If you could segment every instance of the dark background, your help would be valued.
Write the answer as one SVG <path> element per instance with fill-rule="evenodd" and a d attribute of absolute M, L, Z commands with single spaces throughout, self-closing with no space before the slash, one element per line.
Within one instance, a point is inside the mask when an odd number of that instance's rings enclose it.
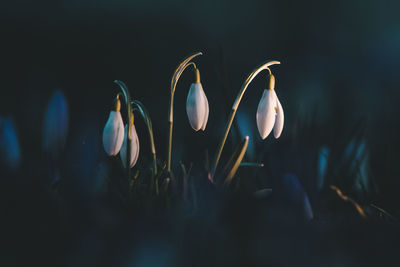
<path fill-rule="evenodd" d="M 271 135 L 263 142 L 256 129 L 255 112 L 265 84 L 262 75 L 254 80 L 243 99 L 237 115 L 247 122 L 240 132 L 233 126 L 233 138 L 228 140 L 228 147 L 233 147 L 238 140 L 237 134 L 250 136 L 250 147 L 257 147 L 258 153 L 266 147 L 272 151 L 266 156 L 248 155 L 248 160 L 262 160 L 268 167 L 256 177 L 272 172 L 277 178 L 281 173 L 294 172 L 310 192 L 314 188 L 306 178 L 307 158 L 314 163 L 316 155 L 305 152 L 307 147 L 334 146 L 338 143 L 343 146 L 350 142 L 351 133 L 362 123 L 362 138 L 368 150 L 370 175 L 374 181 L 374 190 L 365 199 L 377 202 L 395 216 L 399 216 L 399 173 L 397 152 L 400 148 L 398 133 L 399 118 L 400 22 L 398 1 L 151 1 L 69 1 L 17 1 L 2 3 L 0 10 L 1 53 L 0 92 L 0 116 L 12 118 L 21 144 L 22 168 L 11 176 L 13 181 L 3 181 L 3 190 L 10 193 L 4 197 L 4 206 L 13 203 L 19 208 L 32 201 L 37 209 L 31 213 L 10 217 L 9 224 L 15 232 L 33 217 L 37 219 L 36 226 L 47 220 L 48 208 L 40 206 L 49 202 L 40 192 L 48 171 L 42 147 L 42 125 L 45 108 L 52 93 L 58 89 L 63 91 L 69 104 L 70 120 L 67 143 L 60 168 L 65 176 L 71 177 L 69 201 L 90 201 L 96 184 L 96 171 L 107 158 L 102 148 L 101 134 L 118 87 L 112 82 L 116 79 L 124 81 L 130 89 L 132 97 L 143 102 L 152 117 L 158 156 L 165 160 L 168 124 L 167 118 L 170 78 L 179 61 L 194 51 L 202 51 L 204 55 L 194 60 L 201 71 L 202 83 L 210 105 L 210 117 L 205 133 L 193 133 L 187 120 L 185 106 L 187 92 L 191 79 L 190 71 L 183 75 L 176 92 L 173 164 L 176 171 L 180 160 L 186 164 L 203 159 L 204 148 L 208 148 L 212 156 L 222 133 L 227 113 L 246 76 L 255 66 L 268 59 L 281 61 L 281 65 L 271 67 L 276 79 L 276 90 L 285 111 L 285 127 L 281 138 L 277 142 Z M 143 124 L 138 119 L 137 126 L 141 140 L 141 153 L 148 151 Z M 296 130 L 307 129 L 299 140 L 301 149 L 290 149 Z M 58 255 L 79 261 L 80 255 L 57 252 L 54 257 Z M 77 226 L 76 235 L 87 233 L 86 228 Z M 47 222 L 44 227 L 58 227 L 59 223 Z M 75 215 L 73 222 L 79 225 L 80 215 Z M 267 179 L 258 184 L 275 184 Z M 312 204 L 318 197 L 310 193 Z M 39 239 L 43 234 L 33 234 L 34 239 Z M 89 246 L 97 242 L 87 238 Z M 11 203 L 11 195 L 19 201 Z M 13 248 L 15 255 L 19 255 L 19 250 Z M 15 226 L 14 219 L 22 220 Z M 56 243 L 57 237 L 48 237 Z M 164 244 L 155 242 L 160 246 L 162 252 Z M 35 231 L 29 228 L 28 235 Z"/>

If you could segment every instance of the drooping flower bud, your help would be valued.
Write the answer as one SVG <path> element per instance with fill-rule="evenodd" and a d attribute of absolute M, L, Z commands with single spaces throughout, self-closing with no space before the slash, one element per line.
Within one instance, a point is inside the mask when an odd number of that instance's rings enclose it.
<path fill-rule="evenodd" d="M 274 126 L 276 113 L 275 109 L 275 103 L 276 103 L 274 95 L 272 90 L 269 90 L 265 89 L 262 96 L 258 106 L 256 117 L 258 130 L 262 139 L 265 139 L 269 134 L 272 130 Z"/>
<path fill-rule="evenodd" d="M 209 113 L 209 106 L 207 98 L 200 82 L 200 77 L 199 70 L 195 68 L 195 82 L 191 84 L 188 95 L 187 99 L 186 108 L 189 121 L 192 128 L 196 131 L 201 130 L 205 130 L 208 119 Z"/>
<path fill-rule="evenodd" d="M 265 139 L 270 133 L 273 128 L 275 138 L 279 138 L 283 129 L 284 121 L 284 114 L 282 106 L 278 98 L 274 89 L 275 83 L 275 78 L 271 73 L 268 78 L 267 89 L 265 89 L 262 96 L 258 106 L 256 117 L 258 130 L 262 139 Z"/>
<path fill-rule="evenodd" d="M 131 117 L 132 119 L 131 123 L 130 138 L 130 164 L 130 168 L 134 167 L 134 166 L 137 162 L 139 154 L 140 149 L 138 136 L 134 125 L 133 122 L 133 113 Z M 128 125 L 126 125 L 125 128 L 125 135 L 121 149 L 120 154 L 121 160 L 123 164 L 124 167 L 126 168 L 127 159 L 126 158 L 127 143 L 128 129 Z"/>
<path fill-rule="evenodd" d="M 109 156 L 113 156 L 117 155 L 121 148 L 124 137 L 124 127 L 122 117 L 120 111 L 121 104 L 119 98 L 118 94 L 114 103 L 114 109 L 110 113 L 109 117 L 103 131 L 103 146 L 106 152 Z"/>

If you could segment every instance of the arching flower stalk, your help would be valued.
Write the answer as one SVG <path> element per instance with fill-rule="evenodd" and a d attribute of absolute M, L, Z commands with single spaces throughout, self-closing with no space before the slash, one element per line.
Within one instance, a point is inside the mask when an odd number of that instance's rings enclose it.
<path fill-rule="evenodd" d="M 225 143 L 231 127 L 234 118 L 241 100 L 248 86 L 255 77 L 262 71 L 266 69 L 271 65 L 280 64 L 280 61 L 269 61 L 262 64 L 253 70 L 248 76 L 244 82 L 237 96 L 233 105 L 226 125 L 224 134 L 221 140 L 217 149 L 216 155 L 212 166 L 211 173 L 211 177 L 214 177 L 215 172 L 219 162 L 222 152 Z M 271 98 L 269 102 L 274 103 L 274 99 L 276 100 L 277 98 Z M 268 120 L 268 126 L 270 123 Z M 264 103 L 263 106 L 265 109 Z M 268 103 L 268 107 L 270 106 Z M 276 128 L 279 129 L 279 127 Z"/>
<path fill-rule="evenodd" d="M 124 141 L 124 134 L 127 143 L 131 144 L 134 139 L 135 134 L 131 133 L 134 129 L 133 122 L 131 102 L 129 91 L 126 85 L 122 81 L 116 80 L 114 82 L 118 84 L 123 94 L 126 106 L 128 123 L 125 134 L 122 118 L 120 113 L 121 105 L 118 94 L 115 101 L 114 108 L 111 112 L 108 120 L 103 131 L 103 145 L 105 150 L 108 155 L 117 155 L 120 151 Z M 132 161 L 131 158 L 131 147 L 129 144 L 121 153 L 125 154 L 124 156 L 120 155 L 124 162 L 124 166 L 131 166 Z M 130 168 L 126 168 L 128 178 L 130 178 Z"/>
<path fill-rule="evenodd" d="M 134 110 L 138 110 L 142 117 L 147 127 L 148 131 L 150 145 L 151 155 L 152 153 L 153 167 L 153 175 L 155 187 L 156 194 L 158 195 L 159 193 L 158 181 L 157 174 L 158 174 L 157 167 L 157 163 L 156 150 L 154 141 L 154 137 L 152 123 L 150 116 L 147 110 L 143 104 L 140 101 L 134 100 L 130 103 L 134 106 Z"/>
<path fill-rule="evenodd" d="M 192 59 L 203 54 L 200 52 L 196 52 L 183 60 L 180 64 L 175 70 L 171 80 L 170 89 L 169 121 L 169 133 L 167 155 L 167 170 L 170 174 L 171 170 L 171 164 L 172 142 L 173 120 L 173 110 L 174 96 L 177 83 L 184 70 L 189 66 L 193 65 L 195 73 L 195 82 L 191 86 L 187 100 L 187 114 L 192 128 L 196 131 L 200 129 L 204 130 L 206 126 L 208 118 L 209 107 L 208 106 L 208 102 L 200 82 L 200 75 L 195 63 L 191 62 Z"/>

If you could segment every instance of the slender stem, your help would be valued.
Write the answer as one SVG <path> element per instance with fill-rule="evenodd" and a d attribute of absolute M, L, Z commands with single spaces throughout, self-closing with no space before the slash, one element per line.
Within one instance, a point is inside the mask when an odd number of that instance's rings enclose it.
<path fill-rule="evenodd" d="M 389 213 L 383 209 L 379 207 L 372 203 L 370 205 L 382 213 L 386 215 L 392 219 L 396 221 L 398 221 L 398 219 L 397 218 L 393 216 Z"/>
<path fill-rule="evenodd" d="M 193 62 L 189 62 L 189 63 L 185 65 L 181 72 L 181 75 L 183 73 L 184 69 L 185 69 L 190 66 L 193 66 L 193 69 L 196 69 L 197 67 L 195 63 Z"/>
<path fill-rule="evenodd" d="M 131 104 L 129 91 L 125 83 L 119 80 L 115 80 L 114 83 L 118 84 L 120 88 L 123 93 L 127 109 L 127 115 L 128 125 L 127 138 L 126 161 L 128 180 L 130 177 L 130 171 L 131 153 L 131 149 L 130 145 L 131 141 L 131 127 L 132 122 L 131 118 L 132 114 L 132 109 Z"/>
<path fill-rule="evenodd" d="M 156 150 L 154 140 L 153 130 L 152 123 L 150 117 L 150 116 L 147 110 L 141 102 L 137 100 L 134 100 L 130 103 L 138 110 L 142 117 L 147 127 L 148 131 L 151 152 L 152 156 L 153 164 L 153 179 L 157 179 L 156 178 L 157 174 L 157 165 Z M 156 192 L 158 195 L 158 183 L 154 180 L 154 183 L 156 187 Z"/>
<path fill-rule="evenodd" d="M 264 164 L 263 163 L 247 162 L 242 162 L 240 165 L 240 167 L 253 167 L 260 168 L 264 167 Z"/>
<path fill-rule="evenodd" d="M 219 162 L 222 152 L 225 143 L 232 124 L 234 118 L 239 105 L 242 98 L 248 86 L 255 77 L 263 70 L 267 69 L 270 71 L 268 68 L 269 66 L 277 64 L 281 64 L 280 63 L 279 61 L 269 61 L 262 64 L 253 70 L 248 76 L 244 82 L 236 98 L 231 110 L 226 126 L 224 134 L 218 147 L 211 172 L 211 176 L 214 177 L 215 172 Z"/>
<path fill-rule="evenodd" d="M 176 85 L 180 77 L 183 72 L 188 66 L 193 65 L 196 69 L 196 65 L 192 62 L 190 62 L 192 59 L 202 54 L 201 52 L 197 52 L 193 54 L 192 54 L 183 60 L 180 64 L 175 70 L 171 80 L 170 88 L 171 92 L 170 91 L 169 113 L 169 133 L 168 144 L 167 165 L 167 171 L 170 172 L 171 170 L 171 161 L 172 143 L 173 121 L 173 111 L 174 95 L 176 87 Z"/>
<path fill-rule="evenodd" d="M 358 203 L 351 198 L 343 194 L 341 190 L 335 186 L 334 185 L 330 185 L 330 188 L 334 191 L 336 191 L 337 195 L 342 199 L 345 201 L 348 201 L 352 203 L 358 212 L 362 217 L 366 217 L 366 215 L 364 211 Z"/>
<path fill-rule="evenodd" d="M 153 176 L 157 175 L 157 173 L 156 152 L 153 133 L 152 122 L 150 118 L 150 116 L 147 110 L 141 102 L 137 100 L 134 100 L 130 103 L 135 106 L 140 113 L 148 129 L 149 140 L 150 142 L 150 147 L 153 160 L 153 172 L 154 170 Z"/>

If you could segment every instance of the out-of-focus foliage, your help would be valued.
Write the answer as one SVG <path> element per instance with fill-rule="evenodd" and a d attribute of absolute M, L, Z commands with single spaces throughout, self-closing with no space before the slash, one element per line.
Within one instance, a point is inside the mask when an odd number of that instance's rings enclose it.
<path fill-rule="evenodd" d="M 49 102 L 44 115 L 43 126 L 43 146 L 46 151 L 53 155 L 57 156 L 61 153 L 66 141 L 67 133 L 68 135 L 69 119 L 69 115 L 68 104 L 65 95 L 60 91 L 56 91 L 52 96 Z"/>
<path fill-rule="evenodd" d="M 18 168 L 21 160 L 21 150 L 16 130 L 13 121 L 9 118 L 0 118 L 0 159 L 1 161 L 0 165 L 6 169 L 15 170 Z"/>
<path fill-rule="evenodd" d="M 209 265 L 207 259 L 215 259 L 214 265 L 239 265 L 313 266 L 318 265 L 359 266 L 392 264 L 397 258 L 399 205 L 400 168 L 398 168 L 400 79 L 400 17 L 398 15 L 399 1 L 46 1 L 42 3 L 6 2 L 0 10 L 2 64 L 7 67 L 1 72 L 0 117 L 11 117 L 18 144 L 6 155 L 15 155 L 6 159 L 18 162 L 17 172 L 11 173 L 1 164 L 2 266 L 21 266 L 41 261 L 53 266 L 125 266 L 164 263 L 167 266 Z M 285 111 L 285 128 L 278 140 L 268 138 L 263 141 L 258 136 L 254 114 L 266 82 L 262 75 L 255 80 L 244 97 L 224 150 L 220 166 L 224 166 L 244 136 L 251 136 L 244 161 L 265 164 L 263 168 L 239 167 L 230 187 L 221 190 L 209 181 L 207 163 L 212 159 L 228 113 L 246 74 L 264 59 L 277 59 L 283 64 L 274 69 L 276 88 Z M 109 103 L 117 91 L 112 81 L 119 78 L 132 85 L 131 94 L 145 103 L 152 118 L 158 157 L 160 193 L 157 197 L 151 183 L 151 156 L 144 150 L 127 180 L 120 160 L 109 159 L 102 148 L 101 132 L 108 115 Z M 210 108 L 206 132 L 193 133 L 185 113 L 186 94 L 192 77 L 183 75 L 175 97 L 173 176 L 168 177 L 163 160 L 166 153 L 167 117 L 170 77 L 177 61 L 195 49 L 206 52 L 196 64 L 201 68 Z M 64 150 L 55 162 L 42 153 L 44 113 L 52 118 L 50 125 L 65 124 L 58 104 L 49 113 L 46 108 L 54 88 L 63 88 L 64 98 L 68 99 L 68 133 Z M 330 189 L 331 184 L 360 205 L 366 213 L 366 221 L 360 215 L 352 204 L 342 199 Z M 143 147 L 147 144 L 145 127 L 139 119 L 135 125 Z M 287 193 L 287 183 L 298 189 Z M 49 131 L 51 133 L 66 129 L 61 126 Z M 0 149 L 17 142 L 7 141 Z M 312 221 L 304 222 L 304 213 Z"/>

